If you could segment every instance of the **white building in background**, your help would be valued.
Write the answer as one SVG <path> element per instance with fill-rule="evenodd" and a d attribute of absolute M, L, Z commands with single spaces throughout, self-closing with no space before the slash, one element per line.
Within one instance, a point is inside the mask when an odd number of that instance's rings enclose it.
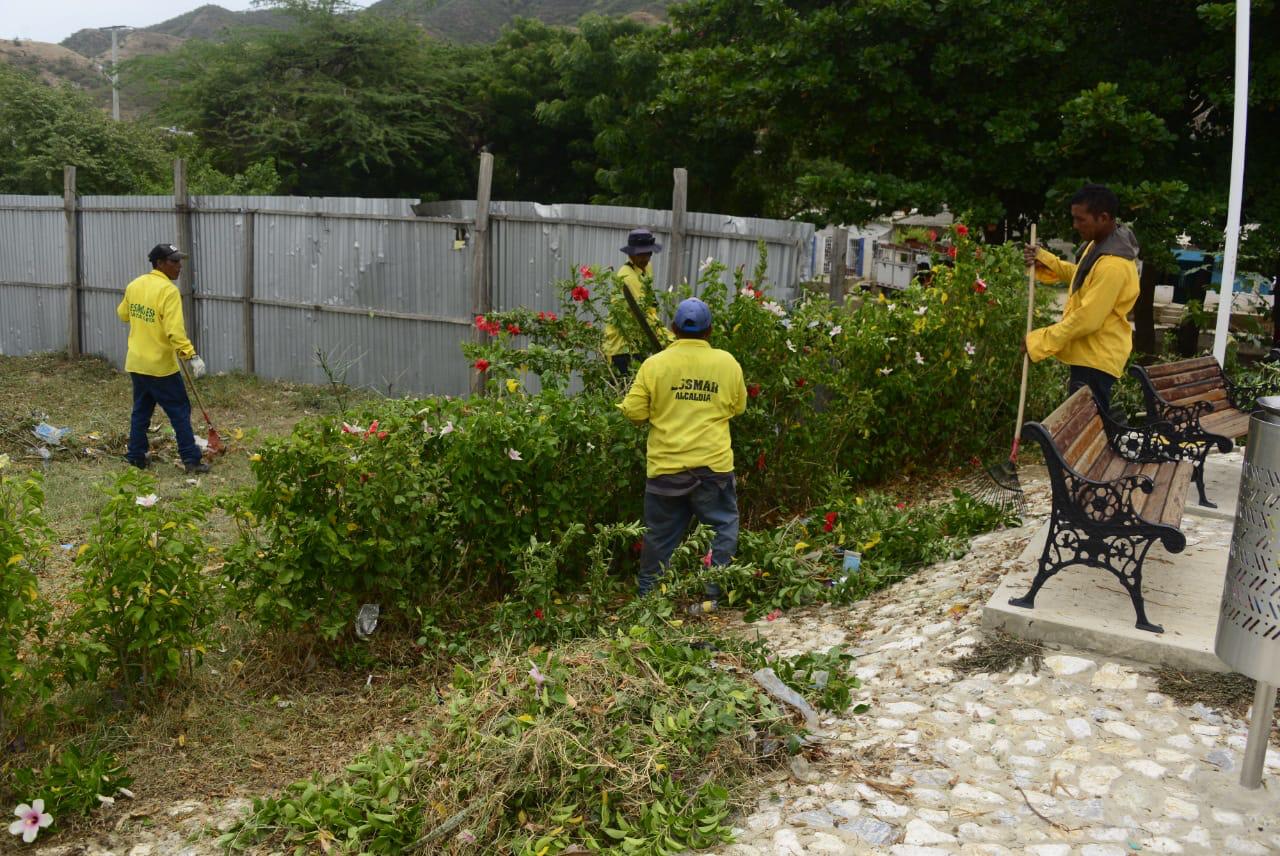
<path fill-rule="evenodd" d="M 899 289 L 907 287 L 915 276 L 920 262 L 928 262 L 932 259 L 927 243 L 908 242 L 907 234 L 934 230 L 942 233 L 953 224 L 954 218 L 947 210 L 935 215 L 922 215 L 914 211 L 910 213 L 896 213 L 892 217 L 857 226 L 848 226 L 849 243 L 846 249 L 847 279 L 854 284 Z M 815 233 L 813 252 L 813 269 L 818 280 L 829 280 L 833 256 L 832 243 L 835 226 L 828 226 Z"/>

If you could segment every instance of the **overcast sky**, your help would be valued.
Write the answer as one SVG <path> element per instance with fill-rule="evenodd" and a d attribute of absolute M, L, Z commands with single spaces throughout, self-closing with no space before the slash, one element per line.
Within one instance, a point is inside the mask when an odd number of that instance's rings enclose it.
<path fill-rule="evenodd" d="M 119 25 L 147 27 L 178 16 L 206 4 L 207 0 L 0 0 L 0 38 L 20 37 L 45 42 L 58 43 L 79 29 Z M 216 4 L 230 10 L 244 10 L 252 8 L 251 0 L 215 0 Z M 355 5 L 363 7 L 371 4 L 372 0 L 356 0 Z"/>

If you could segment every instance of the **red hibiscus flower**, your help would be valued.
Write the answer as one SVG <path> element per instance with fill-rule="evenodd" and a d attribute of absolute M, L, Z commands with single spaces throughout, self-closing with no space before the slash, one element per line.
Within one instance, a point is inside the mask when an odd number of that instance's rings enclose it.
<path fill-rule="evenodd" d="M 957 250 L 955 246 L 950 246 L 952 247 L 948 247 L 947 252 L 948 258 L 955 259 L 957 254 Z"/>
<path fill-rule="evenodd" d="M 558 321 L 556 313 L 552 312 L 547 312 L 547 321 L 554 322 Z"/>
<path fill-rule="evenodd" d="M 900 502 L 896 504 L 896 508 L 899 510 L 903 510 L 906 508 L 906 504 L 904 502 Z"/>
<path fill-rule="evenodd" d="M 576 286 L 571 291 L 571 296 L 574 301 L 581 302 L 589 299 L 590 293 L 588 289 L 582 286 Z"/>
<path fill-rule="evenodd" d="M 533 614 L 536 619 L 541 620 L 544 618 L 544 611 L 540 608 L 536 608 L 533 610 Z"/>
<path fill-rule="evenodd" d="M 988 286 L 982 278 L 976 278 L 973 289 L 976 293 L 981 294 L 986 293 Z"/>
<path fill-rule="evenodd" d="M 751 384 L 747 386 L 747 393 L 750 398 L 755 398 L 759 396 L 761 391 L 761 388 L 759 384 Z"/>
<path fill-rule="evenodd" d="M 506 326 L 507 332 L 512 335 L 519 335 L 521 331 L 519 325 L 512 323 Z"/>
<path fill-rule="evenodd" d="M 960 236 L 967 236 L 969 232 L 968 228 L 963 224 L 956 224 L 954 228 L 955 228 L 955 233 Z"/>
<path fill-rule="evenodd" d="M 483 372 L 487 371 L 490 366 L 490 362 L 487 360 L 482 358 L 475 361 L 474 366 L 478 371 Z"/>
<path fill-rule="evenodd" d="M 588 280 L 593 279 L 593 274 L 590 268 L 584 265 L 580 267 L 579 272 L 583 278 Z"/>
<path fill-rule="evenodd" d="M 772 622 L 778 619 L 782 615 L 782 611 L 779 609 L 775 609 L 769 613 L 765 616 L 767 621 Z"/>
<path fill-rule="evenodd" d="M 378 429 L 378 420 L 374 420 L 370 425 L 365 434 L 366 437 L 376 434 Z"/>
<path fill-rule="evenodd" d="M 824 532 L 829 532 L 833 531 L 835 523 L 838 517 L 837 512 L 828 512 L 824 517 L 825 522 L 823 528 Z"/>
<path fill-rule="evenodd" d="M 938 236 L 938 232 L 934 229 L 930 229 L 928 233 L 931 242 L 937 241 Z"/>
<path fill-rule="evenodd" d="M 766 466 L 766 457 L 763 452 L 759 454 L 756 463 L 756 469 L 759 471 L 764 471 Z"/>
<path fill-rule="evenodd" d="M 803 388 L 807 382 L 805 378 L 797 378 L 795 383 L 798 388 Z"/>
<path fill-rule="evenodd" d="M 638 555 L 642 552 L 643 548 L 643 540 L 638 540 L 632 543 L 631 549 L 634 554 Z"/>

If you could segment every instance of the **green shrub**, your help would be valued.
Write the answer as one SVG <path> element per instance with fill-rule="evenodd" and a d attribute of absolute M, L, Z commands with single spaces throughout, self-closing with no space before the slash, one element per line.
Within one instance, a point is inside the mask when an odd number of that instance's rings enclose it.
<path fill-rule="evenodd" d="M 42 513 L 44 498 L 41 481 L 38 475 L 20 477 L 7 475 L 8 456 L 0 455 L 0 754 L 18 734 L 35 705 L 49 697 L 50 689 L 48 670 L 33 652 L 46 638 L 49 627 L 49 607 L 40 594 L 36 572 L 46 557 L 52 537 Z"/>
<path fill-rule="evenodd" d="M 228 557 L 227 572 L 248 608 L 264 626 L 313 630 L 330 639 L 338 637 L 362 602 L 380 603 L 391 617 L 414 614 L 419 604 L 506 592 L 531 540 L 547 542 L 578 524 L 588 528 L 638 518 L 643 487 L 642 437 L 600 392 L 568 396 L 552 391 L 529 397 L 519 390 L 485 398 L 378 402 L 337 417 L 301 422 L 289 437 L 267 442 L 252 462 L 256 485 L 228 504 L 242 525 L 244 538 Z M 545 589 L 562 591 L 579 581 L 570 563 L 555 563 L 568 577 L 544 580 Z"/>
<path fill-rule="evenodd" d="M 44 799 L 46 812 L 53 816 L 56 825 L 59 818 L 72 814 L 86 814 L 104 804 L 110 804 L 122 789 L 126 790 L 132 783 L 132 778 L 114 755 L 91 748 L 84 751 L 71 744 L 41 769 L 23 768 L 15 771 L 13 777 L 13 789 L 18 798 L 28 802 L 34 799 Z"/>
<path fill-rule="evenodd" d="M 216 590 L 203 570 L 209 553 L 201 529 L 211 504 L 206 496 L 194 491 L 180 499 L 156 496 L 156 479 L 132 468 L 116 480 L 75 563 L 82 573 L 81 586 L 70 594 L 76 609 L 66 623 L 66 667 L 73 678 L 96 680 L 108 667 L 129 694 L 148 693 L 190 671 L 201 659 L 208 637 L 208 626 L 216 612 Z"/>

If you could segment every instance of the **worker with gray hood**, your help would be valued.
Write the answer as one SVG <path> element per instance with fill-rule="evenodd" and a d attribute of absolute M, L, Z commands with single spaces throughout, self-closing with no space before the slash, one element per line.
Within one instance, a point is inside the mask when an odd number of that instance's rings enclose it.
<path fill-rule="evenodd" d="M 1101 184 L 1087 184 L 1069 200 L 1074 228 L 1086 243 L 1076 264 L 1065 262 L 1043 248 L 1029 244 L 1025 249 L 1025 261 L 1036 266 L 1037 280 L 1069 283 L 1070 293 L 1060 322 L 1030 331 L 1022 347 L 1034 362 L 1053 356 L 1070 367 L 1069 392 L 1088 386 L 1103 412 L 1110 412 L 1111 391 L 1116 379 L 1123 374 L 1132 346 L 1132 329 L 1127 317 L 1139 296 L 1139 278 L 1136 261 L 1140 249 L 1131 229 L 1116 222 L 1120 202 L 1113 191 Z"/>

